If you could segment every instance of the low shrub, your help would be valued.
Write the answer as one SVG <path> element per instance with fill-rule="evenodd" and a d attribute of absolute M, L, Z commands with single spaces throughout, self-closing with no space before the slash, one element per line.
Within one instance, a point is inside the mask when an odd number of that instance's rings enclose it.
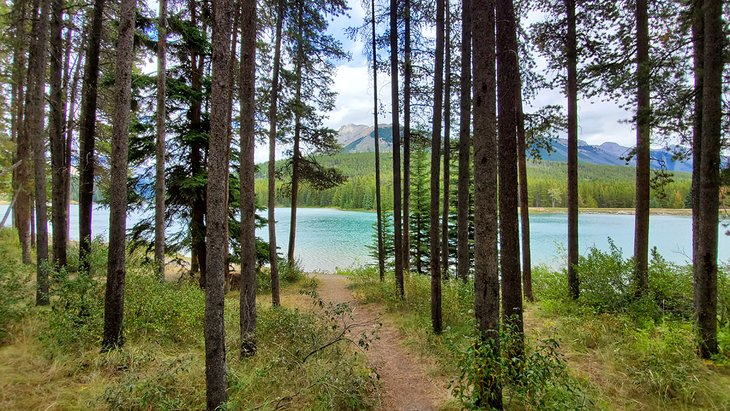
<path fill-rule="evenodd" d="M 0 345 L 10 337 L 12 325 L 18 322 L 27 313 L 32 296 L 32 290 L 29 285 L 30 271 L 22 265 L 17 237 L 17 233 L 11 229 L 1 229 L 0 234 L 0 255 L 4 256 L 0 260 Z"/>
<path fill-rule="evenodd" d="M 51 310 L 45 313 L 48 326 L 42 330 L 40 336 L 47 353 L 51 356 L 62 355 L 82 351 L 100 343 L 103 329 L 104 301 L 104 288 L 103 279 L 94 278 L 86 274 L 69 275 L 66 270 L 53 271 L 50 284 L 51 304 Z"/>
<path fill-rule="evenodd" d="M 187 282 L 177 284 L 159 281 L 150 271 L 146 274 L 133 273 L 128 276 L 125 291 L 125 333 L 128 339 L 152 340 L 162 344 L 168 343 L 175 344 L 183 343 L 202 346 L 205 299 L 204 293 L 197 285 Z"/>
<path fill-rule="evenodd" d="M 566 363 L 559 351 L 559 343 L 553 339 L 539 340 L 533 343 L 529 340 L 525 340 L 523 357 L 518 358 L 511 355 L 511 347 L 519 343 L 516 333 L 508 331 L 500 331 L 499 352 L 495 352 L 490 343 L 472 335 L 470 345 L 465 349 L 460 351 L 458 362 L 459 374 L 452 382 L 452 393 L 466 409 L 484 409 L 486 404 L 481 392 L 485 386 L 496 385 L 503 389 L 503 401 L 508 408 L 514 407 L 531 410 L 568 410 L 591 409 L 591 402 L 580 383 L 569 375 Z M 475 330 L 474 335 L 479 333 Z"/>

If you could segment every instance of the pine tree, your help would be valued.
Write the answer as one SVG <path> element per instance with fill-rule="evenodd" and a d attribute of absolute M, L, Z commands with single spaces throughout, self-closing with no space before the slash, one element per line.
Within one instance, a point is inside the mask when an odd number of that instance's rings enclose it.
<path fill-rule="evenodd" d="M 229 80 L 231 60 L 231 3 L 225 0 L 214 0 L 212 4 L 212 45 L 212 81 L 210 103 L 211 105 L 206 218 L 207 228 L 207 255 L 208 271 L 205 277 L 205 323 L 204 327 L 206 368 L 206 397 L 208 410 L 217 410 L 227 401 L 226 357 L 224 315 L 224 280 L 228 265 L 228 204 L 229 190 L 228 186 L 229 164 L 229 112 L 231 108 L 230 93 L 228 89 L 231 85 Z"/>
<path fill-rule="evenodd" d="M 462 19 L 461 38 L 460 100 L 459 155 L 458 187 L 457 248 L 457 275 L 465 284 L 468 280 L 470 265 L 469 225 L 470 191 L 471 184 L 470 179 L 470 168 L 471 146 L 470 136 L 471 132 L 471 107 L 472 103 L 471 94 L 471 55 L 472 51 L 471 44 L 472 19 L 471 0 L 462 0 L 461 19 Z"/>
<path fill-rule="evenodd" d="M 256 291 L 257 287 L 256 270 L 256 238 L 255 233 L 256 217 L 254 183 L 255 115 L 256 40 L 256 0 L 242 0 L 241 35 L 240 80 L 239 96 L 241 121 L 240 134 L 240 189 L 241 237 L 240 241 L 241 263 L 240 314 L 241 341 L 240 348 L 242 357 L 252 356 L 256 351 Z"/>
<path fill-rule="evenodd" d="M 165 269 L 165 155 L 166 151 L 165 144 L 166 131 L 165 127 L 166 113 L 166 74 L 167 14 L 167 0 L 159 0 L 157 60 L 157 77 L 156 132 L 156 149 L 155 198 L 155 261 L 159 278 L 164 281 Z"/>
<path fill-rule="evenodd" d="M 494 357 L 500 355 L 499 340 L 500 287 L 499 282 L 497 244 L 497 154 L 495 52 L 495 2 L 491 0 L 472 0 L 472 36 L 482 40 L 473 42 L 474 122 L 474 150 L 475 224 L 475 312 L 479 333 L 479 345 L 484 344 Z M 478 393 L 478 406 L 502 410 L 502 391 L 500 381 L 487 375 L 479 375 Z"/>
<path fill-rule="evenodd" d="M 122 0 L 120 7 L 120 17 L 116 50 L 115 85 L 114 89 L 115 103 L 113 115 L 111 173 L 108 264 L 104 312 L 104 335 L 101 347 L 106 350 L 121 347 L 124 343 L 123 333 L 124 291 L 126 272 L 126 228 L 128 155 L 132 78 L 132 65 L 134 58 L 134 41 L 136 6 L 136 0 Z"/>

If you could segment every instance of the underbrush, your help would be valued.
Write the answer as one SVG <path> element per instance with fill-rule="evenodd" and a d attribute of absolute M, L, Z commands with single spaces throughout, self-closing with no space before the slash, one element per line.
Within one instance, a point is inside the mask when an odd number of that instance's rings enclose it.
<path fill-rule="evenodd" d="M 205 300 L 203 291 L 191 282 L 159 282 L 146 258 L 134 253 L 128 257 L 125 297 L 124 335 L 126 340 L 123 349 L 100 353 L 103 325 L 104 277 L 102 264 L 91 273 L 55 271 L 51 279 L 51 307 L 33 308 L 32 276 L 33 268 L 13 259 L 20 254 L 11 234 L 0 232 L 0 250 L 10 252 L 0 262 L 0 324 L 4 331 L 6 319 L 10 323 L 7 343 L 0 347 L 0 409 L 46 409 L 49 405 L 65 409 L 205 409 L 205 364 L 203 330 Z M 229 409 L 258 409 L 269 410 L 282 408 L 324 410 L 334 409 L 351 410 L 369 409 L 375 406 L 372 393 L 377 387 L 361 354 L 343 339 L 337 339 L 349 315 L 346 306 L 333 311 L 324 304 L 316 304 L 312 311 L 270 306 L 265 302 L 257 303 L 257 353 L 251 358 L 239 358 L 239 306 L 237 293 L 230 293 L 225 300 L 225 324 L 227 349 Z M 294 293 L 305 284 L 314 298 L 313 281 L 303 281 L 303 273 L 295 268 L 283 275 L 284 293 Z M 5 281 L 13 272 L 23 274 L 11 281 Z M 102 254 L 106 250 L 100 244 L 93 252 Z M 17 312 L 11 323 L 5 312 Z"/>
<path fill-rule="evenodd" d="M 0 232 L 0 256 L 4 256 L 0 260 L 0 347 L 9 338 L 12 326 L 22 319 L 27 311 L 27 301 L 32 298 L 33 291 L 29 285 L 30 271 L 24 268 L 20 256 L 19 250 L 20 246 L 15 231 L 3 228 Z"/>
<path fill-rule="evenodd" d="M 398 325 L 406 343 L 422 355 L 435 360 L 441 373 L 455 381 L 455 395 L 466 408 L 474 405 L 469 377 L 479 368 L 491 363 L 494 375 L 502 375 L 506 407 L 517 409 L 730 409 L 730 373 L 727 365 L 730 360 L 730 281 L 727 267 L 721 267 L 718 277 L 718 337 L 721 353 L 711 363 L 698 358 L 693 325 L 693 288 L 691 267 L 672 264 L 653 251 L 649 277 L 649 290 L 643 298 L 636 298 L 632 283 L 633 264 L 613 245 L 608 252 L 593 249 L 581 258 L 578 270 L 581 287 L 580 299 L 573 301 L 568 297 L 567 274 L 542 267 L 533 267 L 533 289 L 538 302 L 525 304 L 526 356 L 519 375 L 531 376 L 523 380 L 504 373 L 511 358 L 502 356 L 486 361 L 474 341 L 473 282 L 465 285 L 458 281 L 444 282 L 442 297 L 444 332 L 442 337 L 432 335 L 430 316 L 430 277 L 406 275 L 406 299 L 402 302 L 396 295 L 392 273 L 382 284 L 375 269 L 365 268 L 344 272 L 353 279 L 355 294 L 361 302 L 382 304 L 387 308 L 390 319 Z M 509 344 L 510 335 L 501 335 L 503 344 Z"/>
<path fill-rule="evenodd" d="M 404 342 L 425 357 L 433 359 L 437 364 L 438 372 L 452 381 L 452 392 L 462 407 L 477 409 L 474 399 L 474 387 L 479 373 L 486 373 L 500 379 L 504 385 L 505 405 L 513 409 L 587 409 L 591 402 L 586 393 L 588 387 L 569 373 L 556 340 L 527 338 L 525 346 L 525 356 L 518 373 L 511 372 L 514 368 L 509 365 L 515 360 L 509 356 L 506 348 L 497 358 L 485 359 L 485 350 L 476 343 L 477 332 L 474 325 L 473 296 L 473 283 L 465 284 L 460 281 L 447 281 L 442 286 L 442 298 L 443 320 L 445 328 L 441 336 L 433 336 L 430 315 L 430 277 L 411 275 L 405 278 L 405 301 L 396 296 L 394 280 L 389 276 L 385 282 L 380 283 L 377 271 L 371 268 L 361 268 L 341 273 L 352 278 L 355 294 L 361 302 L 384 304 L 389 313 L 389 318 L 396 323 L 404 338 Z M 514 334 L 501 333 L 502 347 L 509 347 L 514 341 Z"/>
<path fill-rule="evenodd" d="M 605 398 L 625 401 L 614 406 L 635 407 L 639 404 L 651 408 L 674 409 L 730 409 L 730 395 L 727 389 L 730 379 L 726 365 L 730 356 L 730 343 L 727 339 L 730 292 L 727 267 L 721 267 L 718 276 L 718 334 L 721 351 L 712 364 L 697 357 L 697 343 L 693 328 L 693 284 L 692 267 L 670 263 L 653 249 L 649 270 L 649 288 L 642 298 L 637 298 L 633 284 L 633 260 L 623 258 L 621 251 L 612 244 L 608 252 L 592 249 L 581 258 L 577 270 L 580 281 L 580 296 L 577 301 L 570 300 L 567 294 L 567 274 L 554 272 L 544 267 L 533 268 L 533 288 L 538 301 L 535 314 L 542 326 L 538 332 L 551 333 L 561 340 L 575 363 L 575 367 L 601 386 Z"/>

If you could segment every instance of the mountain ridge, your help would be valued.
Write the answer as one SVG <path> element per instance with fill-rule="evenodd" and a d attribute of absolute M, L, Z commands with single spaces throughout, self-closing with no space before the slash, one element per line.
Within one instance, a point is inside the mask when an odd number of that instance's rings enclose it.
<path fill-rule="evenodd" d="M 631 154 L 632 149 L 613 142 L 605 142 L 598 145 L 591 145 L 579 139 L 578 156 L 579 162 L 601 165 L 628 166 L 635 167 L 636 160 Z M 342 147 L 342 153 L 351 153 L 374 152 L 374 127 L 358 124 L 348 124 L 340 127 L 337 139 Z M 678 160 L 670 150 L 658 149 L 651 149 L 651 167 L 655 169 L 665 168 L 667 171 L 692 172 L 692 159 Z M 551 153 L 542 148 L 538 150 L 540 156 L 543 160 L 563 162 L 567 162 L 567 139 L 559 139 L 552 142 Z M 392 138 L 392 124 L 383 124 L 378 127 L 379 131 L 380 151 L 385 152 L 391 152 L 393 147 Z"/>

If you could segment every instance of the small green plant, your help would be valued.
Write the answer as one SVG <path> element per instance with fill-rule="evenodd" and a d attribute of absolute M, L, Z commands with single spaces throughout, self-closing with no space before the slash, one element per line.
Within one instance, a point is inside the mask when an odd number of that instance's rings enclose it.
<path fill-rule="evenodd" d="M 559 351 L 558 340 L 550 339 L 539 340 L 534 344 L 525 340 L 523 357 L 513 357 L 511 348 L 522 343 L 515 331 L 501 331 L 499 337 L 499 351 L 494 351 L 494 346 L 481 338 L 476 337 L 480 331 L 475 330 L 470 343 L 461 353 L 458 362 L 459 374 L 452 382 L 452 394 L 468 409 L 485 409 L 487 404 L 484 393 L 491 391 L 486 386 L 502 386 L 504 406 L 515 405 L 527 410 L 567 410 L 590 409 L 591 403 L 580 384 L 568 374 L 566 363 Z"/>
<path fill-rule="evenodd" d="M 53 271 L 50 290 L 51 296 L 51 311 L 47 313 L 48 327 L 41 333 L 41 340 L 51 355 L 75 352 L 85 349 L 99 342 L 103 325 L 104 286 L 100 280 L 85 274 L 69 275 L 66 270 Z"/>

